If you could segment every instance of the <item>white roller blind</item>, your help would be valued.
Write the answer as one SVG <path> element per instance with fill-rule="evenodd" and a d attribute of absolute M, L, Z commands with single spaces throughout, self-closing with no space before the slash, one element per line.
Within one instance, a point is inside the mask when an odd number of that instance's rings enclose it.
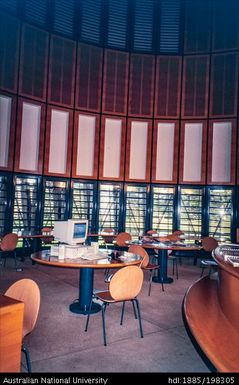
<path fill-rule="evenodd" d="M 147 156 L 147 150 L 148 128 L 148 123 L 144 122 L 132 121 L 131 128 L 130 154 L 130 158 L 129 177 L 131 179 L 138 179 L 145 180 L 146 176 Z"/>
<path fill-rule="evenodd" d="M 3 167 L 7 167 L 8 165 L 9 144 L 10 134 L 11 112 L 11 106 L 12 102 L 11 98 L 6 96 L 0 95 L 0 166 Z"/>
<path fill-rule="evenodd" d="M 41 106 L 23 102 L 22 115 L 21 139 L 20 152 L 19 168 L 25 170 L 33 171 L 37 171 L 38 169 L 39 146 L 40 128 L 41 110 Z"/>
<path fill-rule="evenodd" d="M 51 124 L 50 139 L 49 162 L 49 167 L 48 171 L 52 173 L 56 173 L 63 174 L 66 172 L 67 160 L 68 138 L 69 114 L 69 112 L 65 111 L 55 110 L 53 109 L 51 113 Z"/>
<path fill-rule="evenodd" d="M 201 175 L 202 153 L 202 146 L 203 124 L 201 123 L 185 123 L 184 150 L 183 174 L 183 180 L 188 182 L 192 181 L 193 182 L 201 182 Z"/>
<path fill-rule="evenodd" d="M 213 129 L 212 152 L 212 182 L 229 182 L 231 178 L 231 150 L 232 130 L 232 126 L 231 122 L 215 122 L 213 125 Z"/>
<path fill-rule="evenodd" d="M 161 181 L 166 180 L 164 181 L 169 181 L 173 179 L 173 175 L 174 153 L 174 143 L 175 127 L 175 123 L 162 123 L 158 123 L 157 138 L 156 162 L 156 179 Z"/>
<path fill-rule="evenodd" d="M 96 120 L 95 116 L 79 115 L 78 120 L 78 131 L 77 154 L 77 160 L 76 171 L 77 175 L 88 176 L 94 176 L 94 162 L 95 140 L 95 130 Z"/>
<path fill-rule="evenodd" d="M 108 119 L 108 117 L 105 121 L 105 133 L 104 150 L 103 173 L 103 177 L 109 177 L 118 178 L 120 175 L 121 151 L 122 124 L 122 120 L 118 119 Z"/>

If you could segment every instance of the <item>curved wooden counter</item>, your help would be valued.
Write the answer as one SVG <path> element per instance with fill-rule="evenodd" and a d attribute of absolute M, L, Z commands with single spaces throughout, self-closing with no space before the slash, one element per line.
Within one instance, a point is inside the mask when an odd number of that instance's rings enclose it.
<path fill-rule="evenodd" d="M 204 277 L 196 282 L 190 287 L 185 296 L 183 307 L 185 318 L 191 332 L 200 347 L 219 372 L 239 372 L 239 268 L 236 268 L 224 261 L 220 255 L 213 255 L 218 263 L 218 280 L 212 279 L 208 276 Z"/>

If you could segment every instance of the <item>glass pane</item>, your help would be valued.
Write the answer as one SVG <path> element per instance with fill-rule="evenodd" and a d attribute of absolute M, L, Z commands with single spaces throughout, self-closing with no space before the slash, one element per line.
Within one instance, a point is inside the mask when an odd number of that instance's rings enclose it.
<path fill-rule="evenodd" d="M 153 187 L 153 196 L 152 219 L 152 229 L 157 231 L 161 236 L 165 236 L 173 232 L 174 202 L 175 188 Z"/>
<path fill-rule="evenodd" d="M 92 226 L 93 213 L 94 201 L 94 183 L 89 183 L 79 182 L 73 181 L 72 194 L 72 200 L 73 198 L 72 207 L 72 218 L 88 219 L 89 223 L 88 232 L 91 232 Z"/>
<path fill-rule="evenodd" d="M 133 237 L 137 237 L 143 235 L 145 231 L 145 224 L 147 205 L 147 186 L 127 186 L 126 191 L 126 204 L 125 227 L 125 231 L 130 233 Z"/>
<path fill-rule="evenodd" d="M 120 203 L 121 185 L 117 184 L 107 184 L 101 183 L 99 189 L 99 232 L 107 228 L 111 228 L 118 232 L 119 225 L 120 207 Z"/>
<path fill-rule="evenodd" d="M 66 205 L 67 197 L 67 181 L 60 181 L 46 180 L 45 185 L 44 197 L 43 214 L 43 227 L 54 227 L 54 221 L 65 220 L 66 218 L 66 211 L 67 203 Z"/>
<path fill-rule="evenodd" d="M 13 232 L 23 231 L 34 232 L 36 227 L 36 220 L 38 204 L 37 194 L 38 186 L 38 182 L 37 178 L 33 177 L 15 177 L 15 195 L 13 211 Z"/>
<path fill-rule="evenodd" d="M 232 190 L 228 189 L 229 190 L 215 189 L 210 189 L 209 192 L 209 236 L 213 236 L 219 241 L 223 242 L 227 241 L 231 241 L 231 230 L 233 209 L 232 206 Z"/>
<path fill-rule="evenodd" d="M 4 226 L 7 208 L 7 201 L 8 203 L 7 196 L 7 189 L 8 181 L 6 176 L 0 176 L 0 236 L 3 236 L 5 231 L 5 226 Z"/>
<path fill-rule="evenodd" d="M 186 237 L 189 241 L 194 242 L 195 239 L 200 239 L 202 230 L 202 206 L 203 190 L 194 188 L 182 188 L 181 190 L 179 206 L 180 207 L 179 214 L 180 229 L 185 233 Z"/>

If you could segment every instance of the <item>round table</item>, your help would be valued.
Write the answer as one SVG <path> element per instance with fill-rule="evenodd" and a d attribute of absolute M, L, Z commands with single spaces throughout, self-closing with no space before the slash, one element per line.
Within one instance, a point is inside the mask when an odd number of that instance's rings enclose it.
<path fill-rule="evenodd" d="M 108 259 L 108 251 L 105 251 L 105 258 L 103 259 L 88 260 L 81 258 L 58 260 L 58 257 L 52 256 L 51 257 L 49 249 L 31 254 L 31 259 L 35 262 L 39 264 L 64 268 L 75 268 L 79 269 L 80 273 L 79 282 L 79 299 L 71 304 L 69 308 L 71 312 L 81 314 L 87 315 L 92 297 L 93 293 L 93 289 L 94 269 L 110 269 L 121 268 L 126 266 L 135 265 L 139 265 L 143 259 L 141 257 L 132 253 L 127 253 L 127 254 L 131 261 L 125 261 L 123 262 L 117 258 L 118 259 Z M 91 309 L 91 313 L 96 313 L 101 310 L 101 306 L 97 303 L 93 303 Z M 126 252 L 119 252 L 118 254 L 122 256 Z"/>
<path fill-rule="evenodd" d="M 153 278 L 153 282 L 169 284 L 173 282 L 173 278 L 167 276 L 168 254 L 168 250 L 173 251 L 173 250 L 178 251 L 192 251 L 199 252 L 201 249 L 201 247 L 194 245 L 181 246 L 173 245 L 164 245 L 161 243 L 142 243 L 141 246 L 146 249 L 152 249 L 157 250 L 160 268 L 158 270 L 158 275 L 154 277 Z"/>

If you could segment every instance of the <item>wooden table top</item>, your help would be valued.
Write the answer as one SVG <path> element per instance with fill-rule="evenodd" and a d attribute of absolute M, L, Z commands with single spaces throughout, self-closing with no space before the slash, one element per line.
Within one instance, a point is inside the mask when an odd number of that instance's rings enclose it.
<path fill-rule="evenodd" d="M 239 352 L 238 348 L 239 344 L 239 328 L 235 328 L 222 311 L 218 296 L 218 282 L 212 279 L 208 276 L 205 276 L 190 287 L 184 299 L 184 312 L 189 328 L 197 342 L 206 355 L 219 372 L 239 372 Z"/>
<path fill-rule="evenodd" d="M 118 259 L 116 260 L 108 260 L 108 251 L 105 252 L 105 258 L 94 260 L 88 260 L 81 258 L 76 258 L 72 259 L 66 258 L 63 260 L 58 261 L 58 257 L 50 255 L 50 250 L 45 250 L 41 251 L 32 254 L 31 259 L 37 263 L 45 265 L 60 267 L 71 268 L 92 268 L 96 269 L 109 268 L 109 269 L 114 268 L 121 268 L 125 266 L 135 265 L 139 265 L 143 258 L 139 256 L 132 253 L 126 253 L 131 255 L 132 260 L 123 262 Z M 120 255 L 124 255 L 125 252 L 120 252 Z"/>

